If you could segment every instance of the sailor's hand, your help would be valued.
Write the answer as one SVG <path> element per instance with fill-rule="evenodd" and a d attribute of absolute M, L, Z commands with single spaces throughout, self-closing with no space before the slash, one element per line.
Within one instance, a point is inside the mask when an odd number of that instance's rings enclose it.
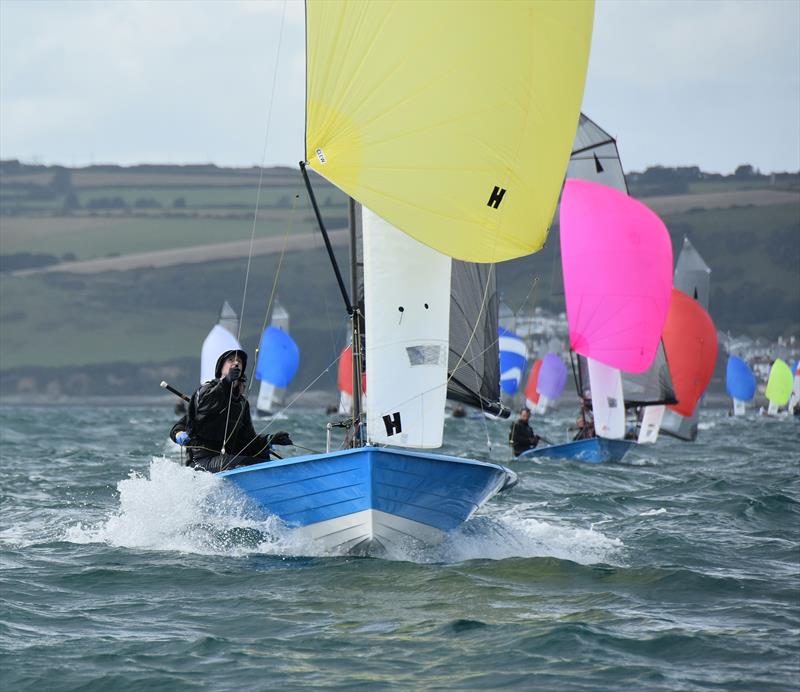
<path fill-rule="evenodd" d="M 273 435 L 270 440 L 270 444 L 274 444 L 286 446 L 287 445 L 292 445 L 293 443 L 288 433 L 284 431 L 282 431 Z"/>
<path fill-rule="evenodd" d="M 230 383 L 234 383 L 241 378 L 241 370 L 238 368 L 231 368 L 227 374 L 225 379 Z"/>
<path fill-rule="evenodd" d="M 176 434 L 175 439 L 176 443 L 184 447 L 189 441 L 189 437 L 188 432 L 182 431 Z"/>

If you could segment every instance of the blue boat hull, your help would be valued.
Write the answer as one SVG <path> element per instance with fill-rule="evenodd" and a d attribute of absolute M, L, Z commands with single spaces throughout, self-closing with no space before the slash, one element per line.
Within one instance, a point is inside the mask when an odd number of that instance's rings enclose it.
<path fill-rule="evenodd" d="M 591 463 L 620 462 L 632 445 L 636 444 L 634 440 L 623 440 L 596 437 L 587 439 L 529 450 L 521 454 L 519 458 L 536 458 L 543 457 L 576 460 Z"/>
<path fill-rule="evenodd" d="M 516 484 L 516 473 L 500 465 L 440 455 L 372 447 L 365 447 L 323 454 L 310 455 L 259 464 L 223 472 L 218 475 L 235 484 L 265 511 L 280 518 L 288 526 L 296 528 L 326 549 L 362 554 L 379 552 L 396 544 L 420 543 L 434 544 L 471 517 L 477 509 L 498 492 Z"/>

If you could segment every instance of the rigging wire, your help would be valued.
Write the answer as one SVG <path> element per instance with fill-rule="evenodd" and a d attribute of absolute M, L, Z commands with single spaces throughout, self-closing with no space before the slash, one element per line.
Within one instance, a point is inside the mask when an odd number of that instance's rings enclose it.
<path fill-rule="evenodd" d="M 272 309 L 282 268 L 287 246 L 288 238 L 291 233 L 295 218 L 299 193 L 296 193 L 287 226 L 283 238 L 283 242 L 273 281 L 271 292 L 267 304 L 259 335 L 259 342 L 255 349 L 253 373 L 254 375 L 257 367 L 260 348 L 260 337 L 265 331 Z M 247 392 L 248 395 L 256 378 L 253 377 L 248 381 Z"/>
<path fill-rule="evenodd" d="M 236 338 L 240 343 L 243 322 L 245 318 L 245 310 L 250 271 L 252 261 L 254 241 L 258 218 L 266 157 L 270 133 L 274 100 L 275 95 L 285 19 L 287 6 L 284 0 L 278 39 L 276 46 L 275 60 L 270 97 L 267 110 L 267 115 L 257 189 L 245 276 L 239 322 Z M 230 412 L 234 387 L 231 386 L 226 414 L 226 418 L 223 439 L 222 453 L 225 453 L 225 445 L 229 438 Z M 231 435 L 237 426 L 234 425 Z"/>
<path fill-rule="evenodd" d="M 273 424 L 276 418 L 290 409 L 293 404 L 300 398 L 318 381 L 326 374 L 329 373 L 333 366 L 338 364 L 339 356 L 338 356 L 326 367 L 301 391 L 295 395 L 289 403 L 274 416 L 270 419 L 261 427 L 257 430 L 254 429 L 256 435 L 261 435 L 267 433 Z M 230 461 L 229 464 L 241 455 L 237 453 Z M 253 437 L 244 448 L 254 441 Z"/>
<path fill-rule="evenodd" d="M 259 178 L 251 232 L 249 251 L 245 276 L 237 340 L 241 339 L 242 324 L 244 320 L 246 300 L 255 233 L 257 224 L 263 180 L 264 170 L 271 126 L 273 107 L 277 81 L 277 77 L 280 60 L 280 54 L 286 15 L 287 0 L 284 0 L 278 37 L 270 98 L 268 106 L 261 161 L 259 168 Z"/>

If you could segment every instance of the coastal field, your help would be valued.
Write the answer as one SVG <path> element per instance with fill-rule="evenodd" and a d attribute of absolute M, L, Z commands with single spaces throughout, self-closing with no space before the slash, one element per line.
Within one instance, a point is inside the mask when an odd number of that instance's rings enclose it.
<path fill-rule="evenodd" d="M 120 169 L 94 171 L 65 169 L 3 174 L 0 201 L 0 391 L 17 392 L 21 379 L 33 380 L 32 390 L 67 391 L 68 370 L 105 367 L 110 374 L 102 378 L 102 391 L 117 391 L 114 382 L 125 382 L 129 393 L 147 393 L 150 385 L 131 373 L 155 365 L 174 368 L 193 360 L 224 299 L 240 311 L 244 297 L 243 341 L 252 351 L 274 290 L 291 315 L 291 328 L 303 352 L 298 382 L 309 382 L 323 373 L 319 384 L 333 387 L 333 374 L 323 372 L 344 339 L 345 313 L 299 174 L 286 168 L 265 171 L 260 192 L 256 170 L 157 171 Z M 686 235 L 712 268 L 711 314 L 720 330 L 771 338 L 800 333 L 800 190 L 742 181 L 691 184 L 689 193 L 645 198 L 645 202 L 662 215 L 670 231 L 676 256 Z M 498 265 L 498 288 L 513 311 L 529 314 L 538 306 L 557 312 L 563 309 L 557 226 L 539 254 Z M 346 201 L 341 193 L 317 178 L 319 200 L 345 272 L 349 266 L 345 243 Z M 246 291 L 245 285 L 251 234 L 255 240 Z M 183 377 L 194 380 L 190 365 Z"/>

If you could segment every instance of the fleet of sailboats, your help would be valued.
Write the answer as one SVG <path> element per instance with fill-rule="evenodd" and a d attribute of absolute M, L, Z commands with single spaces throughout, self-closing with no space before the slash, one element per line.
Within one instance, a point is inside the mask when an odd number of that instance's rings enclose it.
<path fill-rule="evenodd" d="M 717 353 L 716 332 L 707 311 L 710 270 L 686 239 L 673 278 L 671 242 L 663 221 L 629 195 L 615 139 L 580 111 L 593 19 L 593 3 L 468 3 L 457 8 L 448 3 L 349 3 L 308 0 L 306 7 L 307 66 L 305 151 L 301 167 L 352 326 L 349 342 L 338 358 L 339 413 L 349 416 L 346 448 L 233 469 L 219 474 L 289 526 L 331 550 L 370 555 L 400 545 L 438 542 L 495 495 L 514 486 L 517 474 L 503 465 L 442 455 L 446 399 L 469 404 L 493 415 L 507 415 L 500 394 L 515 395 L 524 378 L 528 354 L 525 341 L 499 324 L 494 264 L 540 250 L 558 208 L 569 339 L 580 404 L 592 408 L 593 437 L 534 450 L 524 456 L 554 456 L 593 462 L 620 459 L 634 443 L 654 443 L 661 429 L 689 440 L 696 435 L 696 405 L 711 378 Z M 298 367 L 299 349 L 289 335 L 288 318 L 278 306 L 261 340 L 256 376 L 262 382 L 257 409 L 271 413 Z M 309 170 L 318 174 L 350 196 L 351 283 L 346 289 L 314 196 Z M 535 360 L 525 391 L 526 404 L 541 415 L 562 395 L 569 369 L 556 353 Z M 792 372 L 777 360 L 767 390 L 785 405 L 792 393 Z M 221 320 L 203 344 L 215 355 L 239 344 Z M 638 441 L 627 428 L 626 410 L 640 411 Z M 737 401 L 747 400 L 744 384 L 729 377 L 729 390 Z M 235 318 L 226 302 L 224 319 Z"/>

